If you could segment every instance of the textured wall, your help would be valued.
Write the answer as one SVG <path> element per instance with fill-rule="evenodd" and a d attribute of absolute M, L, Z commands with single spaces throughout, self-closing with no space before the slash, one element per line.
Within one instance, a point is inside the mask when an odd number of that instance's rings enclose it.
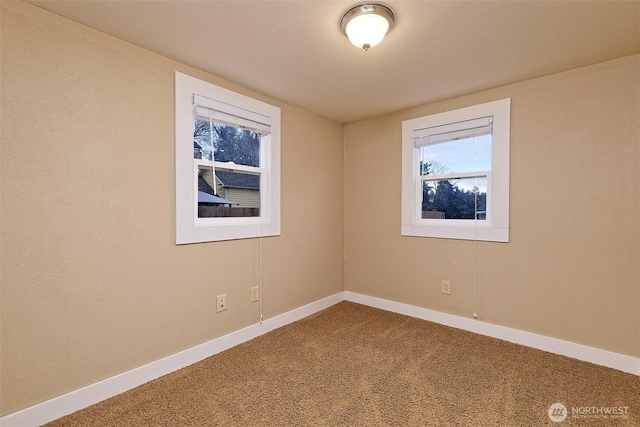
<path fill-rule="evenodd" d="M 2 2 L 1 57 L 1 281 L 0 414 L 4 415 L 202 343 L 258 321 L 258 304 L 249 304 L 249 288 L 259 283 L 259 243 L 256 239 L 175 246 L 174 167 L 174 70 L 178 70 L 282 107 L 282 236 L 264 239 L 264 315 L 268 318 L 343 290 L 343 196 L 334 189 L 343 187 L 343 130 L 341 125 L 267 98 L 21 2 Z M 227 292 L 229 310 L 215 314 L 215 295 Z"/>
<path fill-rule="evenodd" d="M 476 263 L 475 242 L 400 236 L 401 120 L 509 97 L 511 101 L 510 243 L 479 242 L 477 246 L 477 305 L 480 320 L 638 357 L 640 353 L 639 199 L 640 131 L 640 55 L 617 60 L 345 125 L 345 290 L 411 304 L 471 318 L 474 311 L 474 274 Z M 440 294 L 440 280 L 451 280 L 452 296 Z"/>

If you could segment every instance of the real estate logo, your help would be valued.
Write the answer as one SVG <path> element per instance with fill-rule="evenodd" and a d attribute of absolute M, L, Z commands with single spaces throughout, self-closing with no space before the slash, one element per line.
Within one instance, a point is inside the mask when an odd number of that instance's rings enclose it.
<path fill-rule="evenodd" d="M 571 406 L 571 418 L 576 419 L 606 419 L 610 420 L 615 419 L 628 419 L 629 415 L 629 406 L 581 406 L 575 407 Z M 548 415 L 551 421 L 558 423 L 564 421 L 569 415 L 568 408 L 561 403 L 553 403 L 548 409 Z"/>
<path fill-rule="evenodd" d="M 549 407 L 548 411 L 548 415 L 551 421 L 558 423 L 563 421 L 566 419 L 568 412 L 566 407 L 561 403 L 554 403 Z"/>

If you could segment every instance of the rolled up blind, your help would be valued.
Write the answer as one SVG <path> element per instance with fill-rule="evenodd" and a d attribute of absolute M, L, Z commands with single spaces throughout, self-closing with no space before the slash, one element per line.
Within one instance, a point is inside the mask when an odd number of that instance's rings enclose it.
<path fill-rule="evenodd" d="M 486 135 L 492 133 L 492 117 L 483 117 L 481 118 L 421 129 L 417 129 L 411 132 L 411 137 L 414 141 L 415 148 L 417 148 L 429 145 L 478 136 Z"/>
<path fill-rule="evenodd" d="M 197 118 L 204 120 L 210 119 L 216 123 L 251 130 L 264 135 L 271 133 L 271 118 L 267 116 L 218 101 L 194 94 L 193 101 L 195 114 Z"/>

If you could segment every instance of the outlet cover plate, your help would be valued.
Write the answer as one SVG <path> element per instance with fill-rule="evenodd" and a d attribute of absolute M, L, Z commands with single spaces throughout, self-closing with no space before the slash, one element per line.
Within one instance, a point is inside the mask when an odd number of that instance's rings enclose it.
<path fill-rule="evenodd" d="M 255 302 L 259 301 L 259 286 L 253 286 L 255 287 L 251 287 L 250 302 Z"/>
<path fill-rule="evenodd" d="M 442 294 L 450 295 L 451 293 L 451 282 L 447 280 L 442 280 Z"/>
<path fill-rule="evenodd" d="M 216 306 L 216 312 L 226 311 L 227 307 L 227 298 L 226 294 L 221 294 L 216 297 L 217 301 Z"/>

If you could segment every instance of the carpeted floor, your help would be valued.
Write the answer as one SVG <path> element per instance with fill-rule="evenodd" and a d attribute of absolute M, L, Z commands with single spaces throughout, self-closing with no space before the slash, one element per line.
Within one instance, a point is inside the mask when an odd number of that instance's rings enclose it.
<path fill-rule="evenodd" d="M 633 375 L 456 329 L 348 302 L 343 302 L 328 309 L 100 403 L 55 421 L 46 426 L 411 426 L 604 426 L 640 426 L 640 378 Z M 547 411 L 553 403 L 562 403 L 567 409 L 566 420 L 556 423 L 551 420 Z M 617 419 L 603 413 L 613 411 L 619 414 Z"/>

